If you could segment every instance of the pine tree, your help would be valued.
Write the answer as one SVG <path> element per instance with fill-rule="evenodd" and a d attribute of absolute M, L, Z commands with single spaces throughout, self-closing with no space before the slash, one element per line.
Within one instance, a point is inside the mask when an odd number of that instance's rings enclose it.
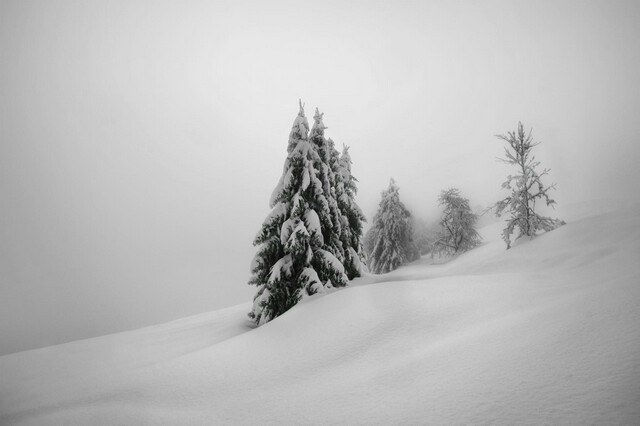
<path fill-rule="evenodd" d="M 349 152 L 349 147 L 343 145 L 342 153 L 338 159 L 336 167 L 336 195 L 339 208 L 342 214 L 342 228 L 341 237 L 344 249 L 345 255 L 344 265 L 347 276 L 351 279 L 361 276 L 366 268 L 366 264 L 363 249 L 363 222 L 366 222 L 366 218 L 355 201 L 355 197 L 357 193 L 356 179 L 351 173 L 351 166 L 352 162 Z"/>
<path fill-rule="evenodd" d="M 389 272 L 408 262 L 414 260 L 418 257 L 417 250 L 413 242 L 413 235 L 411 215 L 399 198 L 399 189 L 391 178 L 388 189 L 382 193 L 382 197 L 378 211 L 375 215 L 368 239 L 369 250 L 368 255 L 370 270 L 377 274 Z"/>
<path fill-rule="evenodd" d="M 523 236 L 533 237 L 539 229 L 550 231 L 564 224 L 563 221 L 538 215 L 535 211 L 536 200 L 541 199 L 545 201 L 547 206 L 552 206 L 557 203 L 549 197 L 548 192 L 555 188 L 555 184 L 546 187 L 541 183 L 541 178 L 549 173 L 549 169 L 544 169 L 540 174 L 535 170 L 540 164 L 532 154 L 532 149 L 540 143 L 533 141 L 531 133 L 526 134 L 520 121 L 516 132 L 509 132 L 505 135 L 496 135 L 499 139 L 504 140 L 508 145 L 505 149 L 505 158 L 498 160 L 517 167 L 517 173 L 508 177 L 501 187 L 510 191 L 508 196 L 495 204 L 496 215 L 500 216 L 507 210 L 510 214 L 506 227 L 503 231 L 502 235 L 508 250 L 511 246 L 511 236 L 517 226 L 519 233 L 516 240 Z"/>
<path fill-rule="evenodd" d="M 300 111 L 293 124 L 289 137 L 287 152 L 288 155 L 294 150 L 300 141 L 307 141 L 309 133 L 309 125 L 305 115 L 304 114 L 304 106 L 300 99 L 299 101 Z"/>
<path fill-rule="evenodd" d="M 315 165 L 319 173 L 318 177 L 322 183 L 322 190 L 327 204 L 325 208 L 321 209 L 318 213 L 322 224 L 323 236 L 325 242 L 324 249 L 334 255 L 340 262 L 344 262 L 345 255 L 341 239 L 342 221 L 342 215 L 338 206 L 336 196 L 336 180 L 334 170 L 331 166 L 332 159 L 337 153 L 334 148 L 324 136 L 324 131 L 327 127 L 323 124 L 323 117 L 324 113 L 320 113 L 316 107 L 314 118 L 314 123 L 309 136 L 309 140 L 313 148 L 317 151 L 319 160 Z M 337 286 L 342 286 L 342 283 L 333 283 Z"/>
<path fill-rule="evenodd" d="M 480 244 L 481 238 L 475 228 L 478 217 L 471 209 L 469 205 L 469 200 L 461 196 L 459 189 L 454 188 L 442 191 L 438 199 L 439 203 L 444 209 L 440 223 L 442 230 L 440 235 L 436 243 L 436 247 L 439 252 L 449 255 L 470 250 Z"/>
<path fill-rule="evenodd" d="M 329 233 L 325 228 L 327 224 L 322 222 L 322 217 L 328 218 L 329 205 L 324 195 L 323 183 L 320 179 L 322 162 L 316 149 L 309 141 L 306 131 L 309 127 L 301 102 L 300 111 L 293 124 L 288 149 L 297 140 L 286 158 L 282 176 L 272 195 L 270 203 L 272 210 L 265 220 L 253 244 L 260 246 L 252 264 L 252 276 L 249 283 L 258 287 L 250 317 L 260 325 L 284 313 L 306 295 L 312 295 L 334 285 L 345 285 L 347 281 L 343 266 L 333 254 L 326 250 L 324 235 Z"/>

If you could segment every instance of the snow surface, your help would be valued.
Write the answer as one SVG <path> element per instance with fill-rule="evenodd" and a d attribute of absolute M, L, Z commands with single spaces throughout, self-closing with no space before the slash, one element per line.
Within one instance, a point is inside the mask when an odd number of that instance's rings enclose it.
<path fill-rule="evenodd" d="M 433 265 L 428 257 L 388 274 L 361 278 L 348 287 L 305 299 L 288 313 L 256 329 L 246 316 L 251 303 L 139 330 L 100 337 L 0 357 L 0 425 L 143 424 L 640 424 L 640 208 L 636 207 L 590 213 L 590 205 L 563 217 L 569 224 L 532 240 L 521 240 L 508 252 L 500 238 L 500 224 L 483 229 L 485 244 L 445 264 Z"/>

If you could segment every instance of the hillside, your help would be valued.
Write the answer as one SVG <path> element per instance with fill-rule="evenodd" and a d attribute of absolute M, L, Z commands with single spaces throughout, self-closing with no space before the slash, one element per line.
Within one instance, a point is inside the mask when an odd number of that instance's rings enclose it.
<path fill-rule="evenodd" d="M 362 277 L 345 289 L 307 299 L 286 314 L 255 330 L 247 318 L 249 303 L 156 326 L 0 357 L 0 425 L 136 424 L 638 424 L 640 416 L 640 209 L 620 206 L 592 211 L 589 203 L 562 217 L 569 224 L 530 241 L 520 241 L 508 252 L 499 238 L 499 224 L 482 229 L 486 244 L 445 264 L 434 265 L 426 258 L 386 275 Z"/>

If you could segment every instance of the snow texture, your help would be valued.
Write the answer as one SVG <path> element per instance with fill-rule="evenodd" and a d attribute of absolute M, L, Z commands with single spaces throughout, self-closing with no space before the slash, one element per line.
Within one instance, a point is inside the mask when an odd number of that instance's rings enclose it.
<path fill-rule="evenodd" d="M 284 271 L 285 276 L 290 276 L 292 272 L 292 267 L 293 265 L 292 260 L 290 255 L 286 255 L 280 259 L 273 265 L 271 273 L 269 279 L 269 283 L 271 284 L 281 279 Z"/>
<path fill-rule="evenodd" d="M 333 270 L 337 271 L 342 274 L 344 274 L 344 268 L 342 264 L 334 255 L 329 252 L 325 250 L 318 250 L 318 254 L 322 259 L 324 264 L 329 268 Z M 346 281 L 346 276 L 345 279 Z"/>
<path fill-rule="evenodd" d="M 320 240 L 323 244 L 322 238 L 322 234 L 320 220 L 315 210 L 309 210 L 304 214 L 304 219 L 305 223 L 310 235 L 316 235 Z"/>
<path fill-rule="evenodd" d="M 590 203 L 572 213 L 564 206 L 563 214 L 569 224 L 531 240 L 523 238 L 508 251 L 500 239 L 501 223 L 480 230 L 486 243 L 443 265 L 431 265 L 427 257 L 385 275 L 361 277 L 347 288 L 329 290 L 322 296 L 305 298 L 287 313 L 256 329 L 246 316 L 250 303 L 161 325 L 0 357 L 0 425 L 229 424 L 253 425 L 314 424 L 471 424 L 636 425 L 640 414 L 640 205 L 608 211 Z"/>

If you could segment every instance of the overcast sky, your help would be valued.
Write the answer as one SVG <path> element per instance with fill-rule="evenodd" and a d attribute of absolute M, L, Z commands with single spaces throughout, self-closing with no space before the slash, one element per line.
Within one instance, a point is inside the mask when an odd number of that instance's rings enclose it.
<path fill-rule="evenodd" d="M 402 199 L 417 216 L 437 220 L 436 198 L 441 189 L 457 185 L 475 206 L 485 206 L 500 197 L 500 185 L 509 170 L 495 161 L 503 146 L 493 135 L 513 130 L 520 119 L 541 143 L 536 157 L 552 170 L 548 181 L 559 183 L 555 197 L 561 206 L 594 198 L 625 196 L 637 199 L 640 122 L 640 1 L 423 1 L 417 2 L 187 1 L 0 1 L 0 354 L 143 326 L 251 300 L 255 289 L 246 285 L 253 253 L 252 239 L 269 210 L 268 199 L 281 173 L 288 136 L 301 97 L 311 123 L 315 106 L 325 113 L 326 134 L 339 145 L 348 144 L 360 190 L 358 201 L 370 220 L 390 176 L 396 179 Z"/>

